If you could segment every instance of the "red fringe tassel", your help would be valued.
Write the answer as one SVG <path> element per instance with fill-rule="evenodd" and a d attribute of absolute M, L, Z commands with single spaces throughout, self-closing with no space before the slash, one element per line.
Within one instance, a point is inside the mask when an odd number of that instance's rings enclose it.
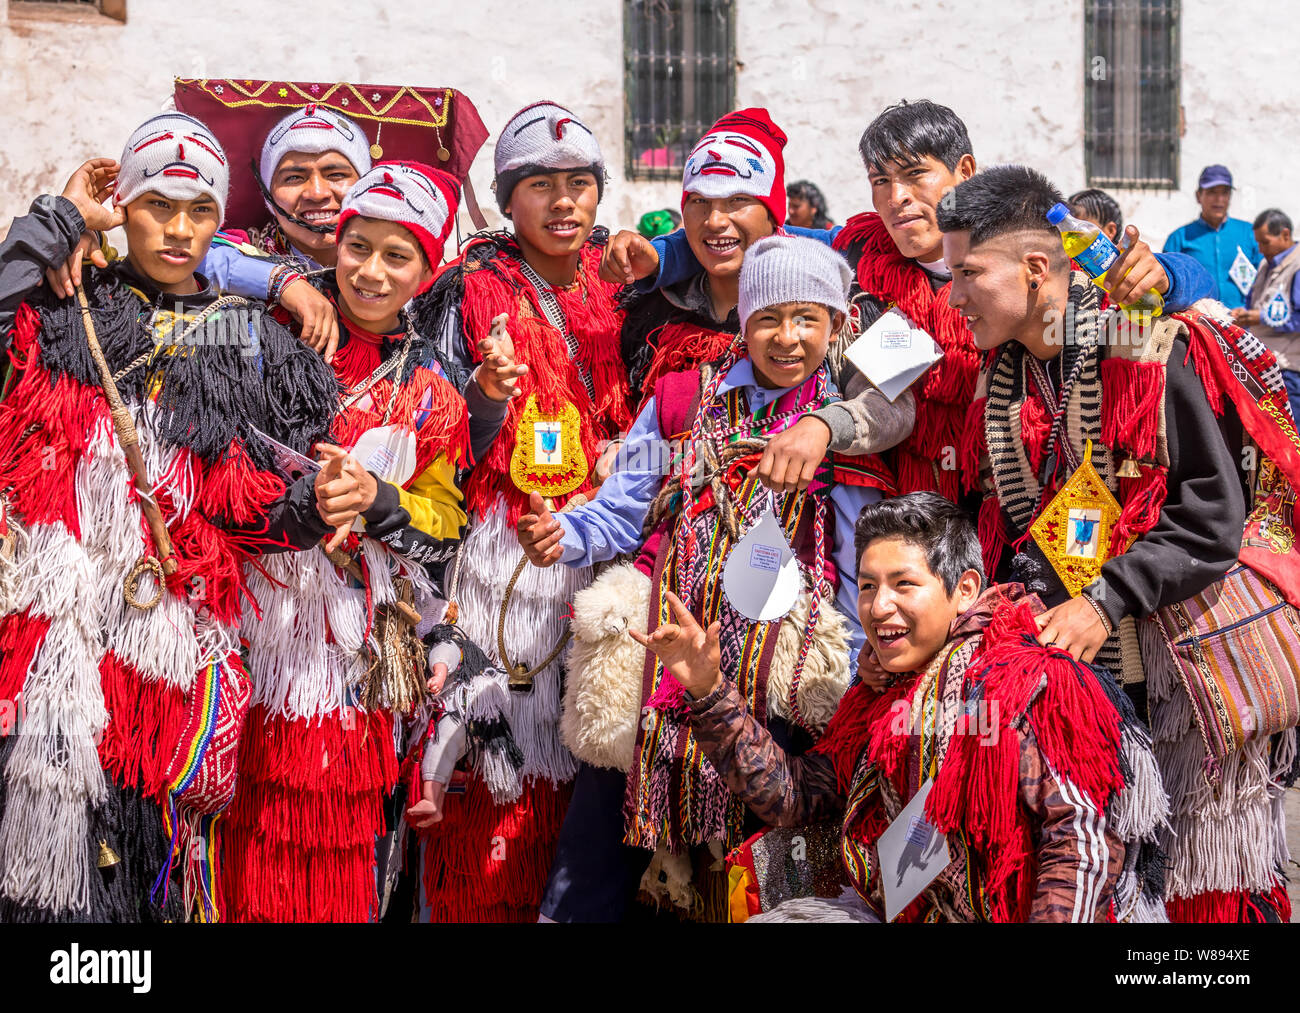
<path fill-rule="evenodd" d="M 862 254 L 857 263 L 857 279 L 863 291 L 884 302 L 896 304 L 907 316 L 930 334 L 944 353 L 914 389 L 916 396 L 916 419 L 913 432 L 899 447 L 926 462 L 938 461 L 951 447 L 954 452 L 960 444 L 967 409 L 972 400 L 982 357 L 962 316 L 948 305 L 950 283 L 934 291 L 924 270 L 899 252 L 878 214 L 868 213 L 852 217 L 837 236 L 834 245 L 840 251 L 861 244 Z M 904 482 L 902 466 L 894 465 L 899 477 L 899 494 L 934 488 L 934 481 L 914 489 Z M 941 471 L 939 492 L 956 499 L 956 480 L 948 482 Z M 919 477 L 919 471 L 908 470 L 911 475 Z M 942 488 L 951 485 L 952 494 Z"/>
<path fill-rule="evenodd" d="M 109 721 L 99 746 L 100 763 L 117 783 L 165 804 L 168 766 L 188 716 L 183 691 L 160 680 L 144 678 L 137 670 L 110 651 L 103 656 L 99 666 L 105 706 L 109 714 Z"/>
<path fill-rule="evenodd" d="M 714 362 L 724 357 L 736 336 L 732 334 L 707 329 L 695 324 L 678 322 L 667 324 L 658 329 L 657 347 L 640 391 L 642 404 L 653 392 L 658 381 L 669 373 L 700 369 L 701 364 Z"/>
<path fill-rule="evenodd" d="M 1156 449 L 1160 408 L 1164 397 L 1165 367 L 1159 363 L 1137 363 L 1117 358 L 1105 358 L 1101 364 L 1102 399 L 1105 410 L 1102 416 L 1101 439 L 1103 443 L 1138 458 L 1153 459 Z"/>
<path fill-rule="evenodd" d="M 955 733 L 927 804 L 927 817 L 943 832 L 961 828 L 987 859 L 986 888 L 994 921 L 1026 921 L 1035 886 L 1035 863 L 1031 829 L 1018 812 L 1019 740 L 1014 727 L 1026 713 L 1039 746 L 1051 765 L 1101 809 L 1123 782 L 1118 760 L 1120 743 L 1119 718 L 1099 686 L 1062 651 L 1036 644 L 1037 629 L 1030 607 L 1022 602 L 997 609 L 966 675 L 969 684 L 982 684 L 991 722 L 996 725 L 996 734 Z M 1044 676 L 1047 683 L 1037 697 Z"/>
<path fill-rule="evenodd" d="M 205 516 L 225 518 L 239 525 L 250 525 L 263 517 L 268 506 L 284 493 L 285 485 L 279 477 L 271 473 L 258 470 L 240 443 L 232 442 L 225 455 L 218 461 L 204 469 L 196 505 Z"/>
<path fill-rule="evenodd" d="M 1285 881 L 1278 884 L 1267 894 L 1259 897 L 1267 912 L 1255 903 L 1249 891 L 1212 891 L 1189 897 L 1175 897 L 1166 901 L 1166 911 L 1171 922 L 1178 923 L 1264 923 L 1270 921 L 1290 923 L 1292 908 Z"/>
<path fill-rule="evenodd" d="M 6 717 L 4 706 L 8 704 L 14 707 L 24 687 L 27 675 L 36 651 L 43 641 L 51 624 L 50 618 L 42 615 L 34 616 L 27 610 L 0 619 L 0 735 L 10 734 L 15 729 L 8 722 L 17 720 L 18 716 L 16 709 Z"/>
<path fill-rule="evenodd" d="M 596 398 L 589 397 L 564 339 L 532 305 L 526 293 L 528 286 L 513 255 L 499 254 L 485 267 L 465 273 L 462 309 L 464 329 L 472 341 L 489 333 L 492 318 L 503 311 L 509 315 L 507 326 L 513 338 L 517 360 L 528 365 L 530 371 L 517 382 L 521 394 L 511 402 L 502 433 L 472 473 L 465 490 L 469 509 L 483 517 L 501 495 L 507 502 L 509 524 L 513 527 L 529 503 L 510 478 L 510 462 L 523 409 L 529 393 L 536 393 L 540 409 L 546 413 L 558 412 L 566 401 L 574 405 L 581 420 L 581 444 L 589 465 L 595 465 L 600 441 L 630 428 L 629 391 L 619 345 L 621 317 L 614 304 L 615 287 L 599 280 L 599 264 L 602 247 L 589 243 L 583 249 L 576 285 L 557 294 L 569 328 L 577 341 L 579 356 L 591 371 Z M 592 491 L 587 481 L 567 495 L 554 498 L 560 508 L 571 496 Z"/>
<path fill-rule="evenodd" d="M 239 781 L 224 823 L 223 911 L 230 920 L 245 922 L 365 922 L 377 912 L 375 841 L 385 828 L 382 798 L 391 791 L 399 775 L 390 718 L 386 713 L 333 712 L 310 722 L 269 715 L 261 705 L 251 707 L 240 748 Z"/>
<path fill-rule="evenodd" d="M 465 795 L 448 796 L 445 819 L 431 828 L 417 831 L 424 845 L 422 877 L 432 922 L 536 922 L 558 837 L 571 793 L 571 785 L 556 787 L 546 780 L 528 780 L 518 801 L 504 805 L 494 804 L 490 792 L 478 778 L 470 776 Z"/>
<path fill-rule="evenodd" d="M 1121 495 L 1125 498 L 1121 513 L 1111 532 L 1109 552 L 1113 556 L 1126 551 L 1132 540 L 1150 531 L 1158 521 L 1167 495 L 1167 468 L 1142 466 L 1140 478 L 1134 479 L 1120 479 Z"/>

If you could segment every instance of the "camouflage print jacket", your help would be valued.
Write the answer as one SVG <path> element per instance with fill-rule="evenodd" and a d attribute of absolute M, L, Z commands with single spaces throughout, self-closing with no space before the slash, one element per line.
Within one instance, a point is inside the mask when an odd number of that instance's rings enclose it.
<path fill-rule="evenodd" d="M 799 757 L 788 756 L 746 709 L 734 686 L 725 679 L 711 694 L 690 704 L 694 736 L 727 786 L 770 826 L 791 826 L 844 817 L 849 795 L 855 803 L 843 836 L 849 840 L 868 818 L 890 822 L 915 795 L 934 756 L 944 756 L 963 703 L 963 675 L 980 637 L 969 612 L 954 624 L 955 637 L 922 675 L 915 698 L 934 703 L 921 711 L 921 736 L 912 725 L 905 746 L 903 791 L 889 778 L 882 778 L 864 749 L 855 764 L 849 792 L 841 791 L 830 756 L 815 751 Z M 1107 921 L 1114 883 L 1123 866 L 1125 848 L 1104 814 L 1085 794 L 1052 769 L 1025 720 L 1016 727 L 1019 749 L 1018 806 L 1034 831 L 1037 874 L 1029 921 Z M 987 862 L 959 832 L 947 835 L 952 864 L 922 893 L 920 920 L 988 921 L 993 915 L 980 884 Z M 844 863 L 857 889 L 875 908 L 883 911 L 874 838 L 871 834 L 857 874 L 851 861 Z M 846 695 L 842 708 L 852 694 L 872 692 L 857 684 Z M 967 734 L 978 734 L 978 719 Z"/>

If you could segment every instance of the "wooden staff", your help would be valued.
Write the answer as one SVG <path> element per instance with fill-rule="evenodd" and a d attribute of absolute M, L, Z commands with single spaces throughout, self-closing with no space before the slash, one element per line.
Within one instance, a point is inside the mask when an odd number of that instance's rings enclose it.
<path fill-rule="evenodd" d="M 159 563 L 164 574 L 169 575 L 175 573 L 178 567 L 169 533 L 148 481 L 146 468 L 139 445 L 139 437 L 130 414 L 122 400 L 97 338 L 84 288 L 78 285 L 77 292 L 90 351 L 100 374 L 100 386 L 108 402 L 117 439 L 123 450 L 141 500 L 141 508 L 151 533 L 157 555 L 155 562 Z"/>
<path fill-rule="evenodd" d="M 365 582 L 365 577 L 358 563 L 347 553 L 339 549 L 333 549 L 326 552 L 331 563 L 343 569 L 364 586 Z M 394 607 L 399 616 L 412 627 L 417 626 L 423 617 L 410 605 L 398 599 L 394 603 Z"/>

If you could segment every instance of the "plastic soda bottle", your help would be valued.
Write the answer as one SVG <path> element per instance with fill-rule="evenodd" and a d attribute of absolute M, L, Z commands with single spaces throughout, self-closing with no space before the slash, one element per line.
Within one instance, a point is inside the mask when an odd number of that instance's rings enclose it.
<path fill-rule="evenodd" d="M 1067 206 L 1057 202 L 1047 213 L 1047 220 L 1060 231 L 1065 252 L 1100 286 L 1102 277 L 1120 255 L 1120 250 L 1098 226 L 1071 215 Z M 1132 319 L 1150 319 L 1162 314 L 1164 303 L 1160 294 L 1152 287 L 1137 301 L 1120 306 L 1126 316 Z"/>

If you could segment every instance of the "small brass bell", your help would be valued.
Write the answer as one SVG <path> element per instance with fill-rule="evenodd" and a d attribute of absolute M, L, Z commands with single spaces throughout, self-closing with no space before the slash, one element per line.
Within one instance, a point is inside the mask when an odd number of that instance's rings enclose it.
<path fill-rule="evenodd" d="M 1121 464 L 1117 472 L 1118 477 L 1123 478 L 1137 478 L 1141 476 L 1141 471 L 1136 461 L 1132 458 L 1128 456 Z"/>
<path fill-rule="evenodd" d="M 120 863 L 121 860 L 117 853 L 110 848 L 105 840 L 101 840 L 99 844 L 99 848 L 97 860 L 97 867 L 101 869 L 108 868 Z"/>
<path fill-rule="evenodd" d="M 510 669 L 508 680 L 508 684 L 512 686 L 530 686 L 532 681 L 529 675 L 529 670 L 527 666 L 519 662 Z"/>

